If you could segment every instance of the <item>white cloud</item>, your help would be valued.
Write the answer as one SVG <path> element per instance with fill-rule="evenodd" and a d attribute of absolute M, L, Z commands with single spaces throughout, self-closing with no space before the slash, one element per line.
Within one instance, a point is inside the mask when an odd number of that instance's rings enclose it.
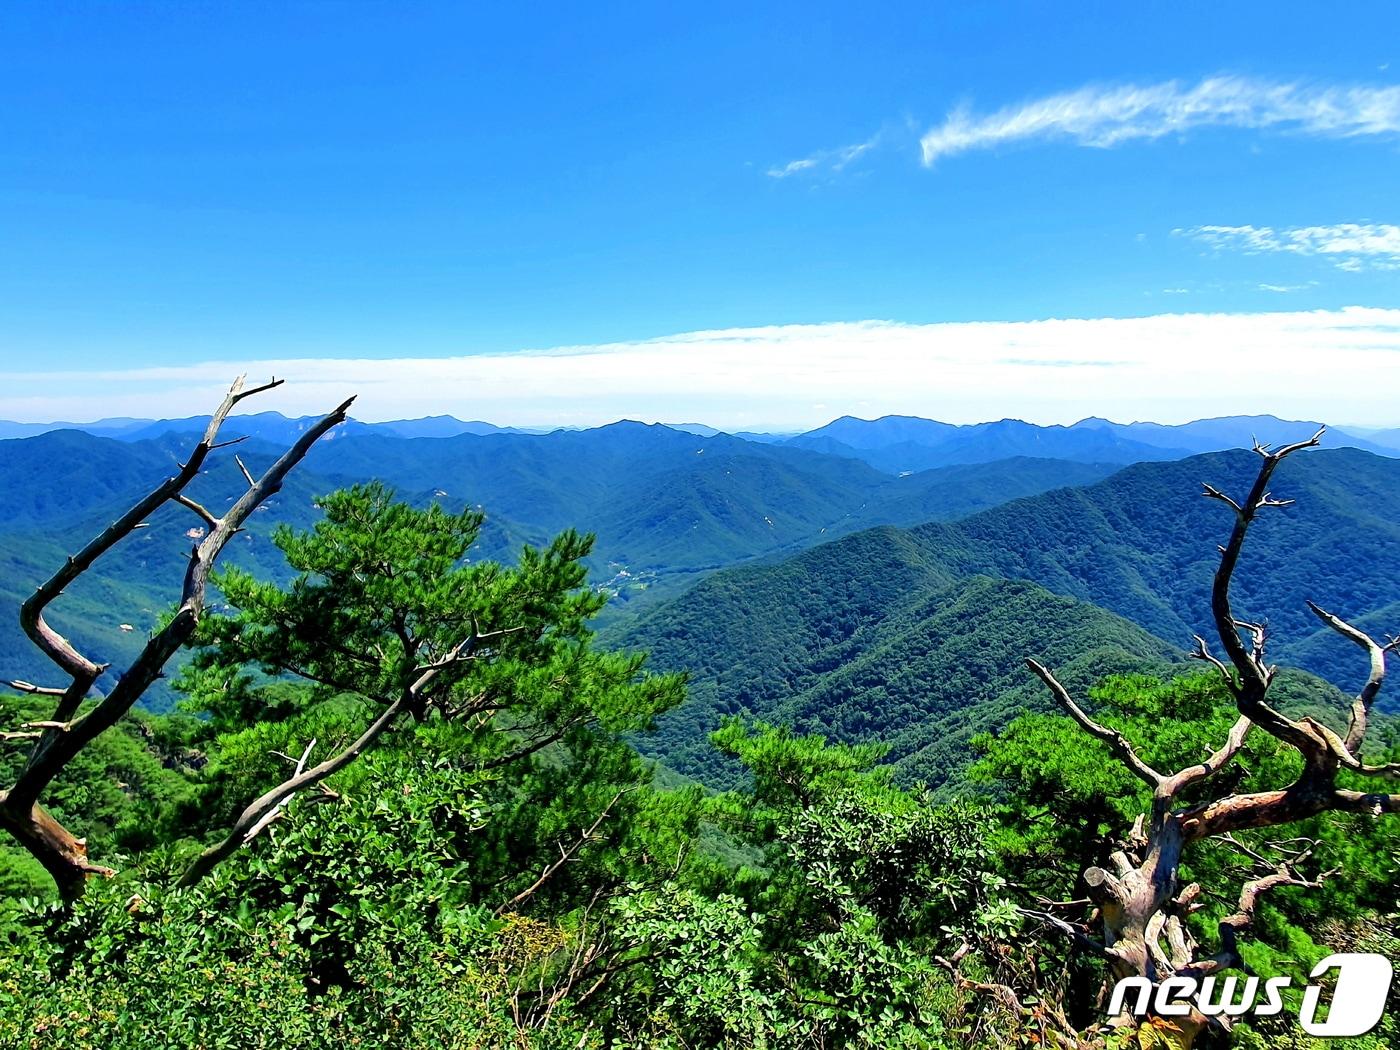
<path fill-rule="evenodd" d="M 806 157 L 791 161 L 784 165 L 769 168 L 766 173 L 769 177 L 781 179 L 804 172 L 812 172 L 819 169 L 839 172 L 876 146 L 882 136 L 878 133 L 865 141 L 837 148 L 819 151 Z"/>
<path fill-rule="evenodd" d="M 816 166 L 818 162 L 813 156 L 792 161 L 785 165 L 768 169 L 767 175 L 774 178 L 785 178 Z"/>
<path fill-rule="evenodd" d="M 1043 139 L 1067 140 L 1081 146 L 1108 148 L 1130 140 L 1153 139 L 1209 126 L 1286 130 L 1308 135 L 1343 138 L 1400 132 L 1400 85 L 1362 85 L 1334 86 L 1270 81 L 1238 76 L 1214 76 L 1188 88 L 1177 80 L 1151 85 L 1089 86 L 1011 106 L 987 115 L 976 115 L 965 107 L 954 110 L 942 124 L 927 131 L 921 139 L 923 162 L 926 166 L 948 156 L 1016 141 Z"/>
<path fill-rule="evenodd" d="M 443 358 L 246 360 L 124 370 L 0 373 L 0 418 L 34 420 L 193 414 L 208 411 L 234 374 L 286 377 L 290 382 L 249 407 L 302 415 L 324 410 L 357 393 L 356 417 L 377 420 L 442 413 L 519 425 L 592 425 L 621 418 L 698 421 L 729 429 L 813 427 L 843 413 L 911 413 L 962 423 L 1013 416 L 1040 422 L 1069 422 L 1088 415 L 1179 421 L 1211 415 L 1263 412 L 1394 426 L 1400 422 L 1400 310 L 1354 307 L 1341 310 L 1244 314 L 1167 313 L 1149 317 L 923 324 L 873 321 L 702 331 L 637 342 Z M 4 347 L 0 355 L 7 362 L 27 359 L 22 347 Z"/>
<path fill-rule="evenodd" d="M 1345 223 L 1336 225 L 1281 228 L 1248 225 L 1236 226 L 1206 225 L 1172 231 L 1176 235 L 1189 237 L 1218 250 L 1236 250 L 1247 254 L 1280 253 L 1326 257 L 1339 268 L 1353 273 L 1369 267 L 1379 269 L 1400 269 L 1400 226 L 1384 224 L 1365 224 Z"/>

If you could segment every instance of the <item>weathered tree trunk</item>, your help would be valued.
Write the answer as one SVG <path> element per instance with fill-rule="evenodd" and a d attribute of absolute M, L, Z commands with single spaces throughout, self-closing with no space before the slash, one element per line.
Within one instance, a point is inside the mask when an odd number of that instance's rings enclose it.
<path fill-rule="evenodd" d="M 1277 885 L 1317 886 L 1297 873 L 1312 849 L 1284 850 L 1270 859 L 1232 839 L 1233 832 L 1287 825 L 1327 811 L 1390 813 L 1400 811 L 1400 794 L 1357 792 L 1336 786 L 1341 769 L 1372 776 L 1396 776 L 1400 765 L 1370 766 L 1361 757 L 1370 709 L 1384 681 L 1386 655 L 1400 644 L 1394 640 L 1382 645 L 1345 621 L 1309 603 L 1321 621 L 1368 652 L 1369 680 L 1354 700 L 1345 737 L 1312 718 L 1290 719 L 1269 704 L 1266 696 L 1277 669 L 1265 663 L 1265 627 L 1237 619 L 1230 606 L 1230 584 L 1249 528 L 1260 509 L 1289 505 L 1271 497 L 1267 487 L 1275 469 L 1287 456 L 1318 444 L 1321 431 L 1311 439 L 1270 452 L 1265 445 L 1255 447 L 1264 462 L 1247 498 L 1239 503 L 1206 484 L 1204 494 L 1231 507 L 1236 519 L 1212 585 L 1212 614 L 1228 663 L 1213 656 L 1199 636 L 1193 656 L 1216 667 L 1240 713 L 1225 742 L 1201 762 L 1167 775 L 1146 764 L 1122 734 L 1095 721 L 1082 710 L 1048 670 L 1032 659 L 1026 662 L 1081 728 L 1105 743 L 1116 759 L 1153 791 L 1151 810 L 1141 816 L 1122 847 L 1112 854 L 1113 871 L 1093 866 L 1082 874 L 1097 913 L 1092 923 L 1074 924 L 1033 912 L 1106 960 L 1110 984 L 1126 978 L 1145 979 L 1155 989 L 1172 977 L 1204 978 L 1242 965 L 1237 938 L 1251 926 L 1260 896 Z M 1203 953 L 1188 924 L 1203 889 L 1198 884 L 1179 885 L 1182 856 L 1192 843 L 1205 838 L 1224 838 L 1257 864 L 1257 874 L 1240 889 L 1238 909 L 1218 923 L 1218 946 L 1212 954 Z M 1184 790 L 1202 785 L 1231 763 L 1255 726 L 1300 753 L 1303 769 L 1295 783 L 1273 790 L 1244 794 L 1229 793 L 1186 806 L 1177 805 Z M 1193 1006 L 1187 1015 L 1170 1017 L 1183 1047 L 1190 1047 L 1210 1024 L 1229 1024 L 1228 1018 L 1211 1019 Z M 1109 1023 L 1136 1024 L 1135 1016 L 1126 1008 Z"/>

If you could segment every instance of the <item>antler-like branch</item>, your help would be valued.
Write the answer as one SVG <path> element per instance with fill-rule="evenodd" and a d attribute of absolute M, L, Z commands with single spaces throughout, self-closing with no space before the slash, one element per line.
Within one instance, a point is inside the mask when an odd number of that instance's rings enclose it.
<path fill-rule="evenodd" d="M 1313 889 L 1318 888 L 1331 873 L 1325 873 L 1313 880 L 1303 878 L 1294 873 L 1290 864 L 1281 864 L 1274 871 L 1245 883 L 1241 890 L 1236 911 L 1221 919 L 1218 925 L 1220 948 L 1214 956 L 1198 962 L 1182 970 L 1184 974 L 1204 976 L 1226 969 L 1243 965 L 1238 946 L 1240 935 L 1247 931 L 1253 924 L 1259 900 L 1266 892 L 1281 886 L 1293 886 Z"/>
<path fill-rule="evenodd" d="M 1202 636 L 1194 635 L 1195 649 L 1188 654 L 1190 658 L 1207 662 L 1215 667 L 1225 685 L 1233 693 L 1237 690 L 1238 685 L 1230 669 L 1217 657 L 1210 652 L 1208 644 Z"/>
<path fill-rule="evenodd" d="M 1364 649 L 1369 656 L 1369 673 L 1367 681 L 1353 701 L 1349 724 L 1344 743 L 1348 752 L 1358 760 L 1365 737 L 1370 709 L 1384 682 L 1386 673 L 1386 653 L 1396 648 L 1396 640 L 1382 646 L 1364 632 L 1308 600 L 1307 605 L 1321 621 L 1341 635 Z"/>
<path fill-rule="evenodd" d="M 218 431 L 234 407 L 248 397 L 280 385 L 283 381 L 276 379 L 248 390 L 243 387 L 245 376 L 234 381 L 224 399 L 212 415 L 203 436 L 179 470 L 134 504 L 121 516 L 72 557 L 21 605 L 20 625 L 36 646 L 73 680 L 55 714 L 55 719 L 64 720 L 70 718 L 106 666 L 88 659 L 48 625 L 43 614 L 47 606 L 100 557 L 133 531 L 143 526 L 146 519 L 159 507 L 179 494 L 198 474 L 215 443 Z"/>
<path fill-rule="evenodd" d="M 1269 493 L 1269 483 L 1279 464 L 1294 453 L 1319 444 L 1326 428 L 1320 428 L 1310 439 L 1290 444 L 1271 452 L 1267 445 L 1255 444 L 1255 450 L 1263 461 L 1246 500 L 1235 502 L 1207 485 L 1205 495 L 1228 503 L 1235 512 L 1235 521 L 1228 541 L 1221 549 L 1221 559 L 1212 584 L 1212 613 L 1220 641 L 1237 676 L 1236 699 L 1241 713 L 1260 725 L 1266 732 L 1304 751 L 1316 750 L 1320 743 L 1317 736 L 1298 723 L 1287 718 L 1266 702 L 1265 697 L 1275 670 L 1264 663 L 1262 626 L 1243 624 L 1253 636 L 1253 645 L 1247 646 L 1240 633 L 1242 623 L 1231 610 L 1230 586 L 1249 529 L 1260 508 L 1284 505 L 1285 501 L 1274 500 Z"/>
<path fill-rule="evenodd" d="M 164 665 L 193 633 L 204 606 L 208 577 L 222 549 L 258 506 L 281 489 L 285 477 L 323 434 L 344 420 L 353 397 L 312 425 L 228 511 L 219 524 L 193 550 L 187 570 L 180 606 L 170 621 L 153 635 L 110 693 L 66 734 L 45 736 L 35 747 L 7 802 L 20 808 L 33 803 L 59 770 L 95 737 L 116 723 L 162 673 Z M 201 461 L 222 419 L 215 418 L 190 463 Z M 239 383 L 221 408 L 222 413 L 250 394 L 280 383 L 276 381 L 245 393 L 238 393 Z M 177 492 L 162 493 L 162 501 Z"/>
<path fill-rule="evenodd" d="M 1165 778 L 1140 758 L 1133 747 L 1121 733 L 1096 722 L 1076 704 L 1065 689 L 1045 667 L 1035 660 L 1028 658 L 1025 664 L 1050 690 L 1060 704 L 1082 728 L 1108 745 L 1110 750 L 1131 772 L 1155 791 Z"/>
<path fill-rule="evenodd" d="M 248 829 L 244 834 L 244 843 L 249 842 L 254 838 L 267 826 L 280 815 L 292 796 L 288 794 L 281 799 L 275 806 Z M 295 760 L 293 777 L 300 776 L 304 771 L 309 757 L 317 742 L 314 736 L 306 746 L 299 759 Z"/>
<path fill-rule="evenodd" d="M 1208 756 L 1203 762 L 1185 768 L 1165 779 L 1158 794 L 1172 799 L 1182 791 L 1211 777 L 1227 766 L 1242 748 L 1253 723 L 1249 716 L 1241 715 L 1232 726 L 1223 745 Z"/>
<path fill-rule="evenodd" d="M 74 837 L 38 805 L 38 799 L 57 774 L 90 742 L 116 723 L 162 673 L 165 663 L 191 636 L 203 611 L 208 577 L 221 551 L 256 508 L 280 489 L 288 472 L 302 460 L 318 438 L 345 419 L 352 397 L 310 427 L 220 519 L 184 496 L 184 488 L 198 475 L 210 452 L 219 446 L 217 433 L 235 406 L 247 398 L 282 384 L 278 379 L 245 390 L 243 377 L 238 377 L 212 416 L 201 438 L 177 472 L 150 491 L 73 556 L 23 603 L 19 620 L 28 637 L 73 680 L 58 699 L 51 722 L 65 729 L 48 728 L 34 745 L 12 789 L 0 795 L 0 822 L 51 872 L 65 898 L 80 892 L 84 875 L 94 870 Z M 117 543 L 145 524 L 145 519 L 166 502 L 178 502 L 197 511 L 212 527 L 191 553 L 178 609 L 166 625 L 152 635 L 113 689 L 82 717 L 74 718 L 82 702 L 107 666 L 88 659 L 46 622 L 45 610 L 66 588 Z"/>

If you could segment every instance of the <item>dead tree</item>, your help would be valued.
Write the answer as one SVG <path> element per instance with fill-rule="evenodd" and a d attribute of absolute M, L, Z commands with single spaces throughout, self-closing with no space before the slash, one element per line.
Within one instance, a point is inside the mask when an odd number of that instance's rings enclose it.
<path fill-rule="evenodd" d="M 80 895 L 89 874 L 112 875 L 112 870 L 89 861 L 86 843 L 47 812 L 40 802 L 46 790 L 82 750 L 121 719 L 161 675 L 167 662 L 193 635 L 204 609 L 209 576 L 222 550 L 257 508 L 281 489 L 284 479 L 325 433 L 345 419 L 353 397 L 316 422 L 258 478 L 239 461 L 248 489 L 220 516 L 186 495 L 187 486 L 198 476 L 212 452 L 243 439 L 220 442 L 217 434 L 233 409 L 245 399 L 282 384 L 282 379 L 245 389 L 240 376 L 215 411 L 203 435 L 182 465 L 67 561 L 22 604 L 19 617 L 26 636 L 70 679 L 66 685 L 49 687 L 20 681 L 7 684 L 30 694 L 55 697 L 52 716 L 5 734 L 6 741 L 31 740 L 28 758 L 12 786 L 0 792 L 0 823 L 55 879 L 61 898 L 70 901 Z M 87 656 L 50 626 L 44 617 L 50 605 L 104 554 L 145 524 L 151 514 L 172 501 L 196 513 L 208 531 L 190 552 L 179 603 L 172 617 L 152 635 L 109 692 L 86 711 L 81 710 L 108 666 Z"/>
<path fill-rule="evenodd" d="M 1213 579 L 1211 611 L 1225 659 L 1215 656 L 1199 635 L 1193 656 L 1215 667 L 1240 713 L 1224 741 L 1203 760 L 1179 770 L 1162 772 L 1149 765 L 1122 734 L 1088 715 L 1047 669 L 1033 659 L 1026 662 L 1080 727 L 1107 745 L 1112 755 L 1153 792 L 1150 810 L 1139 817 L 1122 848 L 1111 854 L 1112 870 L 1092 866 L 1082 874 L 1097 915 L 1092 923 L 1076 924 L 1040 916 L 1106 961 L 1112 978 L 1143 977 L 1155 985 L 1174 975 L 1202 978 L 1243 964 L 1237 941 L 1252 924 L 1260 897 L 1278 886 L 1316 887 L 1300 869 L 1310 850 L 1304 848 L 1271 860 L 1230 840 L 1235 832 L 1284 826 L 1327 812 L 1383 814 L 1400 811 L 1400 793 L 1348 790 L 1337 783 L 1342 770 L 1379 780 L 1400 775 L 1400 764 L 1370 765 L 1362 757 L 1370 711 L 1384 681 L 1387 653 L 1397 650 L 1396 639 L 1382 644 L 1335 615 L 1308 603 L 1322 622 L 1361 648 L 1369 658 L 1369 678 L 1352 703 L 1346 731 L 1340 734 L 1312 717 L 1290 718 L 1270 704 L 1267 696 L 1277 669 L 1266 662 L 1264 626 L 1238 618 L 1231 606 L 1230 585 L 1250 527 L 1260 511 L 1292 503 L 1272 497 L 1268 486 L 1277 467 L 1285 458 L 1319 443 L 1323 430 L 1310 439 L 1277 449 L 1255 444 L 1262 463 L 1248 496 L 1237 501 L 1207 484 L 1203 495 L 1227 505 L 1235 521 Z M 1258 869 L 1241 890 L 1236 910 L 1219 922 L 1215 945 L 1198 944 L 1187 918 L 1201 908 L 1202 885 L 1181 885 L 1179 871 L 1185 849 L 1208 837 L 1221 839 L 1241 847 Z M 1243 793 L 1222 792 L 1188 804 L 1180 801 L 1189 788 L 1196 797 L 1236 758 L 1251 731 L 1268 734 L 1301 756 L 1302 770 L 1295 781 L 1272 790 Z M 1208 1021 L 1195 1011 L 1182 1027 L 1188 1044 Z"/>

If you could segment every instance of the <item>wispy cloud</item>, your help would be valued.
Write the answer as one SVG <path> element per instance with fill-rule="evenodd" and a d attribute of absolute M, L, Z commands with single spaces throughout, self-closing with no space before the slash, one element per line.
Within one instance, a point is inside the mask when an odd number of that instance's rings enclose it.
<path fill-rule="evenodd" d="M 1400 132 L 1400 85 L 1322 85 L 1221 75 L 1187 86 L 1176 80 L 1152 85 L 1088 86 L 977 116 L 967 106 L 953 111 L 942 124 L 927 131 L 921 138 L 923 164 L 928 166 L 947 156 L 1024 140 L 1067 140 L 1079 146 L 1107 148 L 1132 140 L 1154 139 L 1210 126 L 1285 130 L 1308 135 L 1343 138 Z"/>
<path fill-rule="evenodd" d="M 1222 414 L 1263 412 L 1394 426 L 1400 397 L 1400 309 L 1353 309 L 1242 314 L 1166 313 L 1148 317 L 919 324 L 873 321 L 700 331 L 634 342 L 437 358 L 407 356 L 391 360 L 276 358 L 86 372 L 0 372 L 0 418 L 36 421 L 206 412 L 234 374 L 285 377 L 289 382 L 254 406 L 296 415 L 322 411 L 354 392 L 358 418 L 380 420 L 443 413 L 521 425 L 597 424 L 621 418 L 698 420 L 726 429 L 812 428 L 843 412 L 919 414 L 964 423 L 1013 416 L 1048 424 L 1104 413 L 1169 422 Z M 0 361 L 35 361 L 23 347 L 0 342 Z M 1048 383 L 1049 370 L 1064 380 Z"/>
<path fill-rule="evenodd" d="M 1325 257 L 1341 270 L 1354 272 L 1369 268 L 1391 270 L 1400 269 L 1400 225 L 1343 223 L 1334 225 L 1279 228 L 1249 225 L 1235 226 L 1209 225 L 1173 230 L 1174 235 L 1189 237 L 1218 250 L 1233 250 L 1247 254 L 1280 253 Z"/>
<path fill-rule="evenodd" d="M 820 171 L 839 172 L 875 147 L 881 139 L 880 132 L 865 141 L 837 148 L 818 151 L 805 157 L 791 161 L 784 165 L 769 168 L 766 173 L 769 177 L 780 179 L 804 173 L 814 173 Z"/>

